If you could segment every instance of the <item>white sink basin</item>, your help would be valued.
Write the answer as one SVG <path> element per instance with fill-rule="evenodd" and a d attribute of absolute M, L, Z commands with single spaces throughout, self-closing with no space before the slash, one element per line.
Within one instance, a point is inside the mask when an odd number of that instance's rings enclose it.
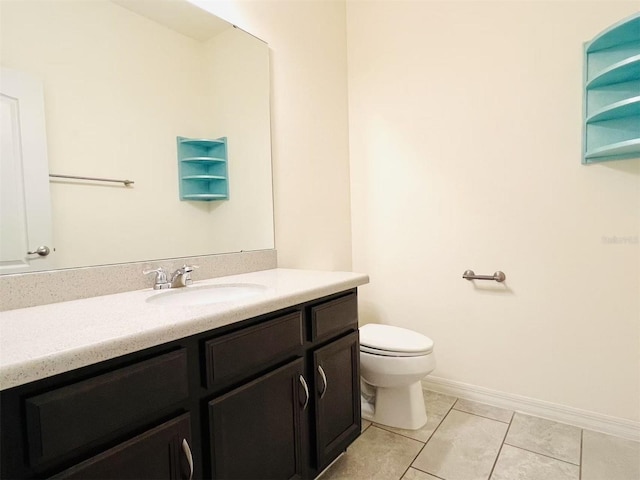
<path fill-rule="evenodd" d="M 175 306 L 197 306 L 238 300 L 256 296 L 266 291 L 267 287 L 256 284 L 221 284 L 219 285 L 214 285 L 192 286 L 171 290 L 154 295 L 146 299 L 146 302 L 156 305 Z"/>

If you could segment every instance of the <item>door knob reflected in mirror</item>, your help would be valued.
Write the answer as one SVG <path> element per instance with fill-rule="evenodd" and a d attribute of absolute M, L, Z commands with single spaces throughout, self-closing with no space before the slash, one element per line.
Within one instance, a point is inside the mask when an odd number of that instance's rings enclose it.
<path fill-rule="evenodd" d="M 50 250 L 49 247 L 45 246 L 40 246 L 34 251 L 28 251 L 27 254 L 37 254 L 44 257 L 50 254 Z"/>

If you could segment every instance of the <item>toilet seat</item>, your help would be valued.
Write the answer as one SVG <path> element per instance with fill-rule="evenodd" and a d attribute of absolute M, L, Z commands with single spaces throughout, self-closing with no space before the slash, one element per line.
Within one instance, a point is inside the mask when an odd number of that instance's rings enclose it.
<path fill-rule="evenodd" d="M 371 354 L 383 356 L 406 357 L 429 355 L 433 350 L 433 341 L 429 338 L 416 332 L 407 329 L 386 325 L 372 324 L 368 324 L 360 327 L 360 351 Z"/>

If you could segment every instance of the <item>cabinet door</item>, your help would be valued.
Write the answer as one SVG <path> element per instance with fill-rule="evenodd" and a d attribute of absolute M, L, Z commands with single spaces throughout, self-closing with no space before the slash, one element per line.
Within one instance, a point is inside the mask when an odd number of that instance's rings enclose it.
<path fill-rule="evenodd" d="M 338 456 L 360 434 L 361 426 L 359 355 L 359 337 L 356 331 L 317 350 L 314 354 L 314 369 L 316 393 L 316 444 L 317 466 L 319 472 Z"/>
<path fill-rule="evenodd" d="M 308 404 L 307 386 L 303 376 L 304 359 L 298 359 L 234 390 L 209 402 L 209 410 L 212 469 L 212 477 L 218 479 L 294 479 L 301 478 L 302 463 L 301 458 L 302 445 L 301 432 L 302 411 Z"/>
<path fill-rule="evenodd" d="M 193 461 L 190 449 L 190 417 L 188 413 L 165 423 L 63 472 L 51 478 L 58 479 L 76 479 L 81 480 L 104 479 L 135 480 L 189 480 L 193 474 Z"/>

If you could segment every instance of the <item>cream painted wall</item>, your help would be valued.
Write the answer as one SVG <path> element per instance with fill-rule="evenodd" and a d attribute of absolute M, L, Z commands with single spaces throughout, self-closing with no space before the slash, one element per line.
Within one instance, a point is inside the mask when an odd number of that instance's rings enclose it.
<path fill-rule="evenodd" d="M 345 1 L 229 1 L 191 0 L 196 4 L 256 35 L 268 43 L 271 51 L 272 99 L 271 104 L 276 246 L 279 266 L 284 267 L 337 270 L 351 270 L 351 240 L 348 141 L 346 38 Z"/>
<path fill-rule="evenodd" d="M 211 202 L 210 208 L 215 210 L 215 220 L 225 226 L 225 232 L 219 230 L 213 234 L 228 239 L 229 247 L 240 239 L 246 239 L 247 251 L 251 245 L 273 245 L 274 239 L 272 188 L 271 175 L 270 113 L 269 60 L 268 46 L 236 28 L 230 28 L 206 42 L 204 59 L 206 87 L 210 101 L 207 105 L 208 117 L 207 128 L 213 136 L 226 136 L 228 153 L 229 201 L 221 202 Z"/>
<path fill-rule="evenodd" d="M 640 420 L 640 160 L 581 166 L 581 117 L 582 43 L 611 24 L 637 11 L 638 2 L 436 1 L 412 2 L 355 2 L 347 2 L 351 182 L 353 239 L 353 270 L 370 273 L 371 283 L 360 291 L 362 320 L 408 327 L 434 338 L 438 364 L 434 376 L 631 420 Z M 460 277 L 466 268 L 485 275 L 501 269 L 507 274 L 506 284 L 469 282 Z"/>

